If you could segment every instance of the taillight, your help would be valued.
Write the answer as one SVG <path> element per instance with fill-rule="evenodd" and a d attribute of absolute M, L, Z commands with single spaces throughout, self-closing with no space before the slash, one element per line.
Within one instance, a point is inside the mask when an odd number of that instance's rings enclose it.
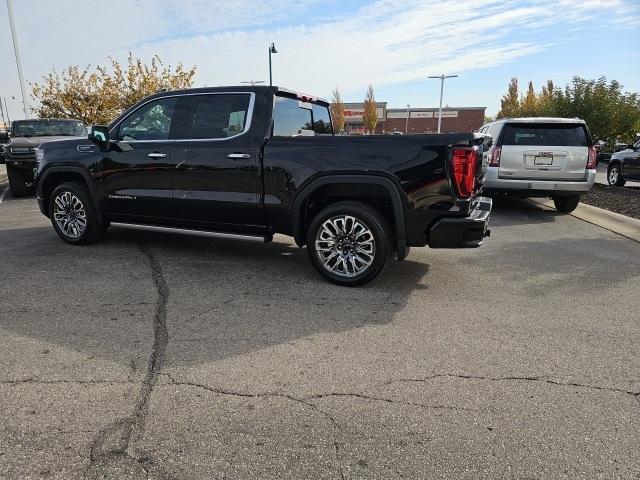
<path fill-rule="evenodd" d="M 588 161 L 586 167 L 588 169 L 595 169 L 597 166 L 597 154 L 596 150 L 594 146 L 590 146 L 592 147 L 589 147 L 588 156 Z"/>
<path fill-rule="evenodd" d="M 490 166 L 499 166 L 500 164 L 501 151 L 501 147 L 494 147 L 492 151 L 490 160 L 489 165 Z"/>
<path fill-rule="evenodd" d="M 474 193 L 476 182 L 477 160 L 477 149 L 463 149 L 459 148 L 452 151 L 452 165 L 453 181 L 459 198 L 469 198 Z"/>

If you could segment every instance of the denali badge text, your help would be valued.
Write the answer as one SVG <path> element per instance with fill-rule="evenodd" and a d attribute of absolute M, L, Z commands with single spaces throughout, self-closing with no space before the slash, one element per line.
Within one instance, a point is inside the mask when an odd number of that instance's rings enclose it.
<path fill-rule="evenodd" d="M 118 199 L 135 200 L 136 198 L 135 196 L 123 195 L 113 194 L 109 194 L 109 198 L 114 199 Z"/>

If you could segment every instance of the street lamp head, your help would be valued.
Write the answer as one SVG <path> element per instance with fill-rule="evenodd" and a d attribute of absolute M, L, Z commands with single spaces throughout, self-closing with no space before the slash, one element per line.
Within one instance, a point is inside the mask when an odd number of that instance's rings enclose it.
<path fill-rule="evenodd" d="M 270 46 L 269 52 L 274 54 L 278 53 L 275 47 L 274 43 L 273 42 Z"/>

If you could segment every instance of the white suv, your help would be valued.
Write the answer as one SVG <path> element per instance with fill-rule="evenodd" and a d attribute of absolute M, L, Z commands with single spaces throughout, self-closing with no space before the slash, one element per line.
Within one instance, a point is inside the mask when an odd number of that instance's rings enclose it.
<path fill-rule="evenodd" d="M 558 212 L 571 212 L 576 208 L 580 200 L 580 194 L 589 191 L 594 184 L 596 173 L 596 151 L 584 120 L 563 118 L 507 118 L 486 124 L 478 131 L 492 136 L 491 146 L 485 153 L 488 164 L 483 191 L 489 194 L 507 194 L 519 197 L 552 197 Z"/>

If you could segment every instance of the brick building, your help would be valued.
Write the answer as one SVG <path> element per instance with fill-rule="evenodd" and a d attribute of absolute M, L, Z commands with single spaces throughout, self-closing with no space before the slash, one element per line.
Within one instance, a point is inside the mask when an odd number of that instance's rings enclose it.
<path fill-rule="evenodd" d="M 404 133 L 436 133 L 438 121 L 438 108 L 408 108 L 401 109 L 387 108 L 387 102 L 380 102 L 376 104 L 378 115 L 378 121 L 375 134 L 391 133 L 397 131 Z M 442 133 L 461 132 L 473 132 L 480 128 L 484 122 L 486 107 L 443 107 L 442 123 L 441 128 Z M 363 103 L 345 103 L 346 121 L 345 128 L 346 134 L 364 134 L 364 127 L 362 116 L 364 109 Z"/>

